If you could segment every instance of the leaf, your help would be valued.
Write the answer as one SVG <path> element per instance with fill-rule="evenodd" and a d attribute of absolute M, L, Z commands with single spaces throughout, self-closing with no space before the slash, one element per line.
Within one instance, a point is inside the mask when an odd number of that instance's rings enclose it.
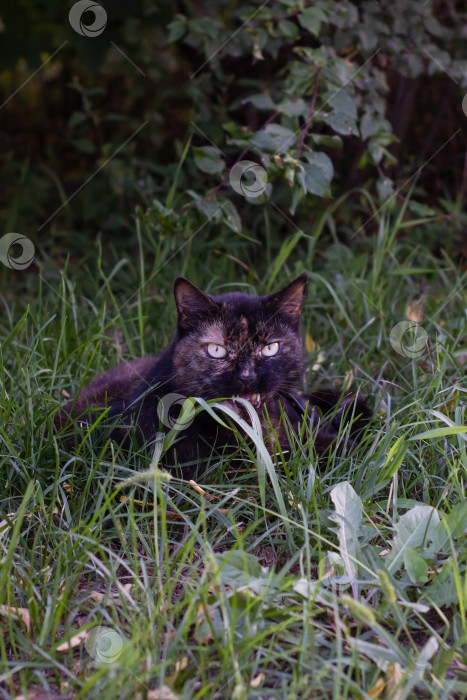
<path fill-rule="evenodd" d="M 410 579 L 414 583 L 426 583 L 428 580 L 428 566 L 425 560 L 417 550 L 413 549 L 408 549 L 404 551 L 403 556 L 404 564 Z"/>
<path fill-rule="evenodd" d="M 394 185 L 393 180 L 387 177 L 383 177 L 378 179 L 376 185 L 379 198 L 384 201 L 391 197 L 394 193 Z"/>
<path fill-rule="evenodd" d="M 357 572 L 357 567 L 358 531 L 362 523 L 362 517 L 363 505 L 361 500 L 349 482 L 345 481 L 335 486 L 331 491 L 331 496 L 336 512 L 330 516 L 330 519 L 338 524 L 338 528 L 333 528 L 337 533 L 339 541 L 339 551 L 345 571 L 347 577 L 352 580 Z"/>
<path fill-rule="evenodd" d="M 378 698 L 381 694 L 386 686 L 386 685 L 385 681 L 381 678 L 379 678 L 374 686 L 367 691 L 367 695 L 368 694 L 370 698 Z"/>
<path fill-rule="evenodd" d="M 342 139 L 338 136 L 334 135 L 320 134 L 312 134 L 313 141 L 316 145 L 320 145 L 338 149 L 342 150 L 343 146 Z"/>
<path fill-rule="evenodd" d="M 242 101 L 245 103 L 251 103 L 256 109 L 263 110 L 272 110 L 276 109 L 275 105 L 270 95 L 263 93 L 259 93 L 250 96 Z"/>
<path fill-rule="evenodd" d="M 302 185 L 306 192 L 322 197 L 326 196 L 330 196 L 330 185 L 334 172 L 332 162 L 326 154 L 319 152 L 306 153 L 306 159 L 309 161 L 303 165 L 303 173 L 298 173 L 298 180 Z"/>
<path fill-rule="evenodd" d="M 407 550 L 417 548 L 423 548 L 423 552 L 428 553 L 428 542 L 432 541 L 439 543 L 439 536 L 436 527 L 440 521 L 439 516 L 435 508 L 424 505 L 417 505 L 403 515 L 401 517 L 395 527 L 396 534 L 392 542 L 392 549 L 387 559 L 387 565 L 388 571 L 394 573 L 400 569 L 404 562 L 404 555 Z"/>
<path fill-rule="evenodd" d="M 431 601 L 439 606 L 459 605 L 459 591 L 456 584 L 456 579 L 453 570 L 452 561 L 448 560 L 444 565 L 439 573 L 434 578 L 430 586 L 424 589 L 424 597 L 429 603 Z"/>
<path fill-rule="evenodd" d="M 403 675 L 401 664 L 396 662 L 388 664 L 386 669 L 387 685 L 387 697 L 391 700 L 400 700 L 402 692 L 401 686 Z"/>
<path fill-rule="evenodd" d="M 222 203 L 214 197 L 213 198 L 207 199 L 201 198 L 195 201 L 195 208 L 205 215 L 208 220 L 215 222 L 219 222 L 222 220 L 223 214 L 224 203 Z"/>
<path fill-rule="evenodd" d="M 338 113 L 346 116 L 355 121 L 357 117 L 357 107 L 355 99 L 347 92 L 342 89 L 338 91 L 326 92 L 323 96 L 324 103 Z"/>
<path fill-rule="evenodd" d="M 407 304 L 405 312 L 405 315 L 408 320 L 417 323 L 421 323 L 423 320 L 424 310 L 424 306 L 426 301 L 426 297 L 422 296 L 421 298 L 411 300 Z"/>
<path fill-rule="evenodd" d="M 70 139 L 70 143 L 71 143 L 80 151 L 84 153 L 95 153 L 95 148 L 94 144 L 90 141 L 86 139 Z"/>
<path fill-rule="evenodd" d="M 222 613 L 218 605 L 200 605 L 198 609 L 196 623 L 196 638 L 200 643 L 205 644 L 212 641 L 213 637 L 218 639 L 221 638 L 224 631 L 224 623 Z"/>
<path fill-rule="evenodd" d="M 87 629 L 80 631 L 64 642 L 61 643 L 56 649 L 57 652 L 65 652 L 80 645 L 88 636 L 92 630 Z"/>
<path fill-rule="evenodd" d="M 379 132 L 391 132 L 392 128 L 390 122 L 381 116 L 366 112 L 360 120 L 360 130 L 363 141 Z"/>
<path fill-rule="evenodd" d="M 435 636 L 431 636 L 425 644 L 422 649 L 416 661 L 415 666 L 413 673 L 421 679 L 426 669 L 429 664 L 429 662 L 439 649 L 439 642 Z"/>
<path fill-rule="evenodd" d="M 456 435 L 462 435 L 467 432 L 467 426 L 456 426 L 443 427 L 430 430 L 416 435 L 407 439 L 411 440 L 426 439 L 431 438 L 442 437 Z"/>
<path fill-rule="evenodd" d="M 298 16 L 298 20 L 301 27 L 305 29 L 316 37 L 319 36 L 322 22 L 325 22 L 327 18 L 326 15 L 320 7 L 310 7 L 302 11 Z"/>
<path fill-rule="evenodd" d="M 25 608 L 6 605 L 0 605 L 0 614 L 7 617 L 20 618 L 23 622 L 25 626 L 28 633 L 30 632 L 30 627 L 31 623 L 30 614 L 29 610 Z"/>
<path fill-rule="evenodd" d="M 250 145 L 255 149 L 270 151 L 274 153 L 284 153 L 295 145 L 297 137 L 294 132 L 290 129 L 277 124 L 269 124 L 263 129 L 255 133 L 250 141 Z"/>
<path fill-rule="evenodd" d="M 348 115 L 340 112 L 332 112 L 323 118 L 325 122 L 338 133 L 349 136 L 350 135 L 358 136 L 359 134 L 355 120 Z"/>
<path fill-rule="evenodd" d="M 68 123 L 68 129 L 72 129 L 76 126 L 89 119 L 89 115 L 84 112 L 80 111 L 75 111 L 71 116 Z"/>
<path fill-rule="evenodd" d="M 467 534 L 467 499 L 456 504 L 448 514 L 442 514 L 442 521 L 437 527 L 445 532 L 448 530 L 450 537 L 455 538 L 459 538 L 466 534 Z"/>
<path fill-rule="evenodd" d="M 223 583 L 238 591 L 248 590 L 258 594 L 270 589 L 272 576 L 267 568 L 261 566 L 255 556 L 238 550 L 231 552 L 224 552 L 215 557 L 219 565 L 219 574 Z"/>
<path fill-rule="evenodd" d="M 305 101 L 301 98 L 293 100 L 284 100 L 275 108 L 280 112 L 291 117 L 300 116 L 304 116 L 308 115 L 309 111 L 309 107 Z"/>
<path fill-rule="evenodd" d="M 240 233 L 242 229 L 242 222 L 239 214 L 236 208 L 233 203 L 229 200 L 225 200 L 222 211 L 224 219 L 229 227 L 236 233 Z"/>
<path fill-rule="evenodd" d="M 381 644 L 375 644 L 364 640 L 360 638 L 355 638 L 349 635 L 347 642 L 351 648 L 356 650 L 371 660 L 380 668 L 386 671 L 389 663 L 401 663 L 402 660 L 395 648 L 387 648 L 381 640 Z"/>
<path fill-rule="evenodd" d="M 221 152 L 216 148 L 212 146 L 206 146 L 202 147 L 193 147 L 194 160 L 197 166 L 200 170 L 209 174 L 212 174 L 224 171 L 226 167 L 225 161 L 221 157 Z"/>
<path fill-rule="evenodd" d="M 280 35 L 286 38 L 293 38 L 297 37 L 298 33 L 298 29 L 297 25 L 289 20 L 281 20 L 278 24 L 278 28 Z"/>
<path fill-rule="evenodd" d="M 176 14 L 174 20 L 168 24 L 167 28 L 169 32 L 167 39 L 167 43 L 171 43 L 177 41 L 185 32 L 187 28 L 187 19 L 184 15 L 180 14 Z"/>

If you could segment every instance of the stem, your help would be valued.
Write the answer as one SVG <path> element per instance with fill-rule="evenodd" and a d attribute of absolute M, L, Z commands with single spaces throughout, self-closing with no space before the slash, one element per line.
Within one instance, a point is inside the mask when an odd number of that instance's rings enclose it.
<path fill-rule="evenodd" d="M 297 152 L 297 159 L 300 159 L 303 150 L 306 137 L 308 133 L 311 122 L 314 115 L 315 104 L 318 92 L 319 81 L 321 70 L 322 69 L 318 69 L 315 76 L 315 83 L 313 95 L 311 100 L 310 105 L 309 115 L 306 122 L 301 134 L 299 146 Z"/>

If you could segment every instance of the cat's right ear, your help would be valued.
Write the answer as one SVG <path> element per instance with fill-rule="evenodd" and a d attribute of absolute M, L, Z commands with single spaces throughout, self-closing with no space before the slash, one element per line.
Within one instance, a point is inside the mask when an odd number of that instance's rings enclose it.
<path fill-rule="evenodd" d="M 200 290 L 188 280 L 182 277 L 178 277 L 175 281 L 174 288 L 174 294 L 177 307 L 180 325 L 185 328 L 189 327 L 197 318 L 208 310 L 213 304 L 211 298 Z"/>

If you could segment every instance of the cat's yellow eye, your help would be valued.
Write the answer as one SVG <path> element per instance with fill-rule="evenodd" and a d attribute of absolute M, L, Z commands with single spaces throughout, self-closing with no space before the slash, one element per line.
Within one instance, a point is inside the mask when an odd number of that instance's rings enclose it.
<path fill-rule="evenodd" d="M 207 346 L 207 351 L 209 356 L 217 359 L 221 359 L 225 357 L 227 353 L 226 348 L 221 345 L 213 343 L 209 343 Z"/>
<path fill-rule="evenodd" d="M 264 346 L 261 351 L 262 355 L 266 357 L 271 357 L 277 354 L 279 350 L 279 343 L 277 342 L 273 342 L 269 344 Z"/>

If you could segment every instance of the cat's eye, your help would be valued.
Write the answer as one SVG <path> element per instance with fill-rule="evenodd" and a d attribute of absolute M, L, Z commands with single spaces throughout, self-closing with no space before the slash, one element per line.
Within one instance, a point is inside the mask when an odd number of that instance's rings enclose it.
<path fill-rule="evenodd" d="M 213 343 L 209 343 L 207 346 L 207 351 L 209 356 L 217 359 L 221 359 L 225 357 L 227 353 L 226 348 L 221 345 Z"/>
<path fill-rule="evenodd" d="M 271 357 L 277 354 L 279 350 L 279 346 L 280 347 L 278 342 L 273 342 L 269 344 L 264 346 L 261 351 L 262 355 L 266 357 Z"/>

